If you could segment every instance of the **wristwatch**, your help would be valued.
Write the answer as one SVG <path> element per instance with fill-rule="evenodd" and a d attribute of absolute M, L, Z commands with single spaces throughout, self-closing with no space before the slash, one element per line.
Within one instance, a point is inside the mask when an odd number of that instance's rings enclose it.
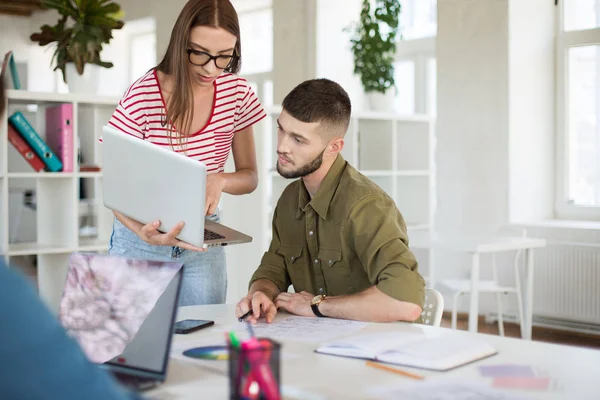
<path fill-rule="evenodd" d="M 326 295 L 316 295 L 311 301 L 311 308 L 314 314 L 318 317 L 327 317 L 321 313 L 318 308 L 319 304 L 326 298 Z"/>

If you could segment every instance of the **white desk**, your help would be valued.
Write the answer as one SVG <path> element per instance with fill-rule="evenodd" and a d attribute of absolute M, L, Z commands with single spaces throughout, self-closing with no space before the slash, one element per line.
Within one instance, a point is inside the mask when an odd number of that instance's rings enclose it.
<path fill-rule="evenodd" d="M 312 399 L 370 399 L 369 388 L 396 385 L 414 384 L 448 377 L 490 385 L 489 381 L 480 376 L 478 366 L 511 363 L 527 365 L 541 369 L 560 386 L 558 390 L 520 392 L 510 391 L 535 399 L 600 399 L 600 386 L 596 383 L 600 375 L 600 351 L 574 347 L 527 341 L 520 339 L 469 333 L 465 331 L 451 331 L 455 334 L 482 337 L 498 350 L 498 355 L 446 372 L 436 372 L 402 368 L 427 376 L 426 381 L 419 381 L 365 366 L 365 361 L 319 354 L 313 351 L 319 344 L 288 340 L 281 340 L 283 352 L 281 364 L 282 383 L 284 394 L 287 386 L 304 392 L 305 396 L 283 398 Z M 203 367 L 172 359 L 167 382 L 156 390 L 148 393 L 153 399 L 168 400 L 191 399 L 208 399 L 215 400 L 228 398 L 228 379 L 223 369 Z M 187 335 L 176 335 L 175 343 L 204 339 L 213 344 L 223 344 L 223 331 L 236 322 L 233 305 L 209 306 L 188 307 L 180 309 L 178 319 L 187 318 L 210 319 L 215 320 L 215 326 Z M 403 323 L 371 324 L 363 329 L 360 333 L 396 331 L 400 334 L 424 330 L 439 330 L 443 328 Z M 278 314 L 277 318 L 287 318 L 289 314 Z M 213 361 L 223 367 L 227 361 Z"/>
<path fill-rule="evenodd" d="M 534 249 L 545 247 L 546 243 L 545 239 L 522 237 L 499 237 L 479 239 L 475 238 L 455 239 L 433 239 L 415 236 L 410 243 L 410 248 L 430 249 L 443 249 L 461 252 L 469 253 L 471 257 L 471 282 L 468 330 L 475 333 L 478 329 L 479 280 L 480 260 L 480 254 L 525 250 L 525 281 L 523 297 L 523 309 L 525 326 L 521 327 L 523 339 L 531 339 L 532 329 L 533 297 L 534 267 Z"/>

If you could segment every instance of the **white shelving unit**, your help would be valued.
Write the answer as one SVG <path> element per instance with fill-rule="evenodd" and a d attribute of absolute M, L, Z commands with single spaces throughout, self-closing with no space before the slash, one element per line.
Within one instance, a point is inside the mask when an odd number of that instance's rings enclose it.
<path fill-rule="evenodd" d="M 0 253 L 8 263 L 12 257 L 37 256 L 37 278 L 40 295 L 54 308 L 58 305 L 64 282 L 68 257 L 73 251 L 100 252 L 107 251 L 112 225 L 112 213 L 102 205 L 101 184 L 101 172 L 79 172 L 79 166 L 75 165 L 75 173 L 35 172 L 7 140 L 7 118 L 0 121 Z M 63 103 L 71 103 L 73 107 L 73 154 L 77 154 L 78 141 L 84 164 L 101 165 L 101 154 L 98 141 L 102 127 L 108 120 L 117 106 L 119 99 L 80 94 L 38 93 L 20 90 L 7 90 L 7 116 L 17 111 L 21 111 L 41 137 L 45 139 L 45 108 Z M 18 228 L 22 197 L 14 195 L 26 190 L 35 190 L 35 240 L 22 242 L 12 234 Z M 80 227 L 83 220 L 95 229 L 95 235 L 80 236 Z M 85 189 L 85 198 L 80 198 L 80 190 L 82 182 Z"/>
<path fill-rule="evenodd" d="M 435 118 L 426 114 L 404 115 L 374 112 L 360 112 L 352 115 L 342 154 L 348 162 L 386 191 L 395 201 L 403 215 L 408 226 L 409 236 L 418 235 L 427 235 L 432 231 L 436 204 L 436 192 L 434 155 L 435 147 Z M 266 132 L 262 133 L 267 138 L 266 153 L 272 155 L 268 161 L 266 177 L 268 205 L 265 226 L 269 227 L 265 233 L 265 242 L 269 243 L 271 234 L 270 230 L 273 210 L 284 188 L 293 181 L 281 177 L 276 170 L 276 147 L 277 143 L 276 120 L 281 111 L 281 106 L 274 106 L 267 110 Z M 427 253 L 428 260 L 425 264 L 432 262 L 431 253 Z M 426 276 L 430 283 L 434 278 Z"/>

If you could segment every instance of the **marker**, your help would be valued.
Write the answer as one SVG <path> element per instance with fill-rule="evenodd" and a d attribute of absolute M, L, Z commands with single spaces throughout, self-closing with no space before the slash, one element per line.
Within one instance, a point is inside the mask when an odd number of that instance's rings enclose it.
<path fill-rule="evenodd" d="M 247 317 L 253 314 L 253 312 L 251 308 L 250 310 L 240 317 L 238 319 L 239 322 L 243 322 Z"/>

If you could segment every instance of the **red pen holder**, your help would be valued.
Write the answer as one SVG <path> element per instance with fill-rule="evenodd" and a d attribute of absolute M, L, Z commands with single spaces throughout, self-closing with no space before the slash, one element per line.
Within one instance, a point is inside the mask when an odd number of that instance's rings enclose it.
<path fill-rule="evenodd" d="M 281 400 L 280 359 L 280 353 L 281 345 L 273 340 L 264 338 L 252 338 L 256 341 L 250 347 L 247 342 L 238 347 L 228 346 L 229 354 L 229 373 L 230 399 L 235 400 Z"/>

